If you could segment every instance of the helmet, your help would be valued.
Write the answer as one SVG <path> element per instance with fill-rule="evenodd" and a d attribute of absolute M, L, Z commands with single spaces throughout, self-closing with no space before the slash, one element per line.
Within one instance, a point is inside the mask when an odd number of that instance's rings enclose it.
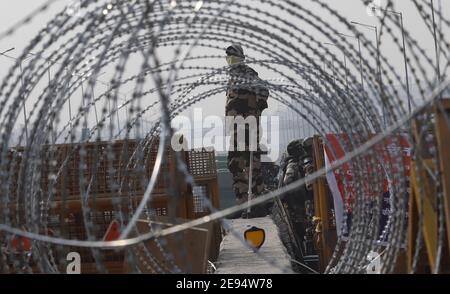
<path fill-rule="evenodd" d="M 287 149 L 289 156 L 300 157 L 298 158 L 305 156 L 306 153 L 303 147 L 303 141 L 302 139 L 298 139 L 293 141 L 288 144 Z"/>
<path fill-rule="evenodd" d="M 232 45 L 227 48 L 226 47 L 226 52 L 227 56 L 235 56 L 243 58 L 245 58 L 244 52 L 242 48 L 239 44 L 232 44 Z"/>

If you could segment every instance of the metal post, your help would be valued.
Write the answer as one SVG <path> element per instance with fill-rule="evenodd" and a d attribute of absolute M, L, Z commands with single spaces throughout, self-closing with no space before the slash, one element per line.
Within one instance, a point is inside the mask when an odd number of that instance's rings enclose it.
<path fill-rule="evenodd" d="M 26 103 L 24 95 L 23 98 L 23 112 L 24 116 L 25 132 L 25 141 L 26 147 L 28 144 L 28 133 L 27 120 Z M 25 86 L 24 87 L 23 73 L 22 60 L 21 62 L 20 60 L 19 65 L 21 73 L 21 79 L 20 77 L 22 87 L 21 92 L 22 90 L 22 96 Z"/>
<path fill-rule="evenodd" d="M 50 61 L 47 61 L 48 65 L 49 66 L 47 70 L 48 76 L 48 86 L 50 91 L 52 91 L 51 82 L 51 73 L 50 71 L 51 65 Z M 56 144 L 56 136 L 57 132 L 56 129 L 53 129 L 52 131 L 53 135 L 52 133 L 53 144 Z M 56 127 L 56 125 L 53 126 Z"/>
<path fill-rule="evenodd" d="M 380 100 L 382 104 L 383 125 L 386 127 L 386 112 L 382 94 L 383 90 L 382 76 L 381 67 L 380 43 L 379 41 L 378 30 L 377 26 L 374 26 L 361 23 L 357 22 L 351 21 L 352 24 L 354 24 L 369 28 L 375 31 L 376 42 L 377 46 L 377 64 L 378 76 L 378 80 L 380 91 Z"/>
<path fill-rule="evenodd" d="M 346 85 L 347 91 L 347 95 L 349 91 L 348 75 L 347 70 L 348 72 L 347 66 L 347 62 L 345 52 L 343 52 L 344 57 L 344 61 L 345 75 Z"/>
<path fill-rule="evenodd" d="M 68 106 L 69 120 L 70 128 L 69 133 L 72 137 L 73 126 L 72 119 L 72 114 L 71 103 L 70 94 L 68 97 Z M 68 79 L 64 86 L 66 91 L 67 91 L 69 86 L 70 80 L 70 74 L 68 69 L 66 67 L 66 73 L 68 77 Z"/>
<path fill-rule="evenodd" d="M 121 129 L 120 125 L 119 108 L 118 97 L 115 101 L 116 115 L 117 120 L 118 134 L 120 133 L 120 129 Z M 145 122 L 143 120 L 143 126 Z M 143 128 L 144 130 L 144 125 Z M 145 133 L 145 130 L 144 131 Z"/>
<path fill-rule="evenodd" d="M 377 48 L 377 62 L 378 74 L 380 93 L 380 98 L 382 105 L 383 119 L 383 123 L 386 128 L 387 124 L 386 115 L 386 110 L 385 105 L 383 99 L 382 90 L 383 86 L 382 81 L 381 62 L 380 55 L 380 45 L 378 33 L 378 28 L 375 26 L 374 25 L 376 38 Z"/>
<path fill-rule="evenodd" d="M 342 34 L 344 33 L 339 33 L 339 35 L 344 36 L 350 38 L 356 39 L 358 42 L 359 57 L 360 69 L 361 83 L 362 91 L 364 91 L 364 80 L 363 71 L 362 60 L 362 56 L 361 41 L 359 36 L 355 37 L 350 35 Z"/>
<path fill-rule="evenodd" d="M 48 80 L 48 86 L 50 93 L 51 91 L 51 74 L 50 69 L 51 71 L 51 65 L 50 60 L 47 60 L 48 66 L 47 70 Z M 53 130 L 53 142 L 56 143 L 56 130 Z M 37 54 L 30 52 L 28 52 L 28 55 L 37 56 Z"/>
<path fill-rule="evenodd" d="M 436 27 L 435 14 L 434 4 L 433 0 L 431 0 L 432 16 L 433 25 L 434 41 L 435 45 L 436 63 L 436 70 L 437 72 L 438 84 L 442 83 L 441 82 L 441 78 L 440 63 L 439 53 L 438 40 Z M 442 94 L 441 92 L 439 97 L 442 98 Z"/>
<path fill-rule="evenodd" d="M 346 55 L 344 50 L 341 50 L 343 54 L 344 58 L 345 77 L 346 82 L 347 92 L 348 94 L 349 88 L 348 80 L 348 76 L 347 72 L 348 72 L 346 59 Z M 324 44 L 337 47 L 340 51 L 341 48 L 337 45 L 332 43 L 329 43 L 325 42 Z M 334 68 L 334 63 L 333 65 Z M 334 62 L 334 60 L 332 61 Z"/>
<path fill-rule="evenodd" d="M 384 9 L 373 7 L 373 11 L 377 10 L 397 15 L 400 19 L 402 34 L 403 49 L 403 53 L 405 68 L 405 74 L 407 93 L 408 105 L 409 113 L 411 113 L 411 108 L 412 100 L 410 92 L 409 77 L 408 64 L 406 52 L 405 35 L 404 25 L 403 20 L 403 16 L 402 12 L 399 12 L 391 10 Z"/>
<path fill-rule="evenodd" d="M 406 52 L 405 37 L 405 33 L 403 21 L 403 17 L 402 13 L 399 13 L 401 24 L 402 34 L 403 46 L 403 50 L 405 69 L 405 73 L 407 90 L 408 106 L 409 113 L 411 113 L 412 109 L 410 108 L 412 107 L 411 104 L 412 104 L 410 90 L 409 79 L 408 64 Z"/>
<path fill-rule="evenodd" d="M 361 81 L 362 90 L 363 92 L 365 91 L 364 84 L 363 65 L 362 67 L 362 58 L 361 41 L 359 36 L 357 37 L 359 50 L 360 63 L 360 67 Z"/>
<path fill-rule="evenodd" d="M 81 131 L 81 142 L 83 142 L 88 141 L 90 133 L 90 129 L 88 127 L 83 126 L 82 130 Z M 83 79 L 81 82 L 81 87 L 82 101 L 83 111 L 85 111 L 86 105 L 85 97 L 84 92 Z M 89 112 L 84 115 L 84 116 L 85 125 L 87 126 L 87 120 L 89 113 Z"/>
<path fill-rule="evenodd" d="M 94 108 L 96 123 L 98 127 L 99 122 L 98 119 L 98 115 L 96 105 L 95 97 L 94 86 L 91 87 L 92 95 L 92 99 Z"/>
<path fill-rule="evenodd" d="M 252 182 L 253 164 L 253 151 L 250 151 L 249 168 L 249 181 L 248 196 L 248 200 L 247 205 L 248 203 L 247 210 L 247 216 L 248 218 L 251 211 L 251 207 L 250 202 L 252 198 Z"/>

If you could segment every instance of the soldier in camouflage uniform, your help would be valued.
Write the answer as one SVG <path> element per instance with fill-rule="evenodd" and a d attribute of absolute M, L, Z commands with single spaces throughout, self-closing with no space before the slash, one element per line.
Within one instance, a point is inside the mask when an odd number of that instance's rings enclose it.
<path fill-rule="evenodd" d="M 303 244 L 304 255 L 314 255 L 314 225 L 313 188 L 312 183 L 306 182 L 304 186 L 284 196 L 282 201 L 286 205 L 293 228 L 297 237 Z M 314 169 L 313 164 L 313 138 L 293 140 L 287 147 L 288 155 L 284 162 L 284 175 L 282 182 L 284 186 L 288 185 L 313 173 Z"/>
<path fill-rule="evenodd" d="M 268 107 L 267 102 L 269 95 L 268 89 L 264 86 L 264 82 L 258 77 L 258 73 L 244 63 L 245 57 L 242 47 L 238 45 L 232 45 L 226 49 L 227 61 L 230 66 L 229 72 L 230 78 L 227 91 L 226 112 L 226 116 L 235 118 L 239 116 L 246 118 L 253 116 L 256 118 L 257 126 L 256 130 L 249 129 L 248 125 L 245 126 L 245 135 L 246 139 L 244 152 L 237 149 L 237 125 L 231 126 L 230 131 L 234 144 L 233 148 L 228 155 L 228 167 L 233 177 L 233 187 L 238 205 L 248 200 L 248 193 L 250 157 L 250 151 L 253 151 L 252 192 L 252 197 L 259 195 L 264 189 L 263 178 L 261 174 L 261 155 L 259 147 L 259 121 L 262 111 Z M 258 150 L 249 150 L 250 135 L 254 135 L 256 131 Z"/>
<path fill-rule="evenodd" d="M 312 157 L 313 147 L 313 140 L 311 137 L 304 140 L 301 139 L 292 141 L 287 147 L 288 155 L 286 159 L 286 167 L 285 176 L 283 180 L 283 184 L 287 185 L 291 183 L 312 173 L 313 173 Z M 312 184 L 307 182 L 305 186 L 307 191 L 312 191 Z"/>

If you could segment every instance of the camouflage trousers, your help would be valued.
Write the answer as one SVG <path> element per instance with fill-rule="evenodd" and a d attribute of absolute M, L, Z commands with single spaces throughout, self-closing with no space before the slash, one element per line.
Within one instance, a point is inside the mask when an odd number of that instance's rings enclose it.
<path fill-rule="evenodd" d="M 248 200 L 250 160 L 250 156 L 251 152 L 253 156 L 252 171 L 252 197 L 256 197 L 262 193 L 264 189 L 264 183 L 261 170 L 261 153 L 259 149 L 259 136 L 257 140 L 258 149 L 252 152 L 248 151 L 249 149 L 250 136 L 248 127 L 245 129 L 246 134 L 245 151 L 230 151 L 228 154 L 228 168 L 232 174 L 233 182 L 233 188 L 235 195 L 237 204 L 241 204 L 247 202 Z M 233 134 L 229 134 L 234 137 L 234 150 L 237 150 L 237 131 L 235 127 Z M 257 131 L 259 135 L 259 124 L 258 122 Z"/>
<path fill-rule="evenodd" d="M 237 204 L 241 204 L 247 202 L 248 198 L 249 182 L 250 153 L 249 151 L 236 151 L 234 152 L 229 152 L 228 157 L 228 168 L 232 174 L 233 180 L 233 189 L 237 200 Z M 253 156 L 252 183 L 252 197 L 256 197 L 262 193 L 264 189 L 264 184 L 262 176 L 261 169 L 260 154 L 254 151 Z"/>

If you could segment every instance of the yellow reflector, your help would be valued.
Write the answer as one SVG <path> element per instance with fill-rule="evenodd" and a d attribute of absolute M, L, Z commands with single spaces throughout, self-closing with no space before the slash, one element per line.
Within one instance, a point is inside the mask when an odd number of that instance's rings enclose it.
<path fill-rule="evenodd" d="M 253 226 L 253 227 L 249 229 L 244 232 L 244 236 L 245 240 L 249 243 L 249 245 L 255 249 L 259 249 L 264 244 L 265 240 L 265 232 L 263 229 Z"/>

